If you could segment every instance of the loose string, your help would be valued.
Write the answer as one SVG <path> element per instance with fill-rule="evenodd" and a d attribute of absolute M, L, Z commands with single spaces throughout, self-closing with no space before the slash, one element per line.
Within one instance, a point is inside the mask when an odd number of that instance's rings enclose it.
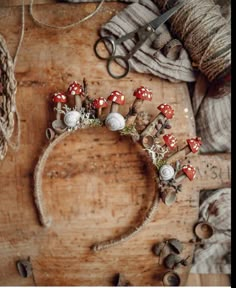
<path fill-rule="evenodd" d="M 30 14 L 33 19 L 38 25 L 43 26 L 49 28 L 60 30 L 61 30 L 74 27 L 79 24 L 89 19 L 95 15 L 100 9 L 105 1 L 106 0 L 101 0 L 99 4 L 94 11 L 90 13 L 90 14 L 79 20 L 73 23 L 63 26 L 58 26 L 45 23 L 41 21 L 37 18 L 36 18 L 34 14 L 33 9 L 34 0 L 31 0 L 30 5 Z"/>
<path fill-rule="evenodd" d="M 51 219 L 47 212 L 46 211 L 45 204 L 43 199 L 42 184 L 42 177 L 45 165 L 50 153 L 53 149 L 53 148 L 70 134 L 69 132 L 64 132 L 59 136 L 52 142 L 51 142 L 43 152 L 35 168 L 34 175 L 34 199 L 39 218 L 41 225 L 45 227 L 49 227 L 51 224 Z"/>
<path fill-rule="evenodd" d="M 3 37 L 0 34 L 0 56 L 1 70 L 3 82 L 3 90 L 1 96 L 3 100 L 0 112 L 0 160 L 3 160 L 5 157 L 9 146 L 14 150 L 18 150 L 20 145 L 21 128 L 20 127 L 20 119 L 16 104 L 16 99 L 17 83 L 14 74 L 19 52 L 21 48 L 24 37 L 25 23 L 25 15 L 24 0 L 22 0 L 21 17 L 21 32 L 20 37 L 15 54 L 13 61 L 8 50 L 6 43 Z M 16 116 L 16 121 L 17 125 L 16 132 L 16 139 L 14 142 L 10 140 L 14 131 L 15 126 L 14 113 Z"/>

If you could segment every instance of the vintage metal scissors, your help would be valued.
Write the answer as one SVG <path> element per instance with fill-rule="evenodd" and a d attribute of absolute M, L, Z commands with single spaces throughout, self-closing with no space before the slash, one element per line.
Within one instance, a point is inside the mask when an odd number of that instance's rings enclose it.
<path fill-rule="evenodd" d="M 94 49 L 95 54 L 98 58 L 103 60 L 107 60 L 107 70 L 110 76 L 116 79 L 124 78 L 128 73 L 130 69 L 129 59 L 134 55 L 145 42 L 157 29 L 161 25 L 167 21 L 177 10 L 183 6 L 184 0 L 163 14 L 159 16 L 150 22 L 139 28 L 117 39 L 113 36 L 109 36 L 101 37 L 95 42 Z M 136 44 L 133 48 L 127 55 L 123 56 L 119 55 L 115 55 L 116 51 L 116 46 L 120 44 L 129 39 L 136 37 L 136 35 L 138 39 Z M 123 68 L 121 73 L 113 73 L 112 66 L 115 62 L 123 62 Z M 104 56 L 104 46 L 106 51 Z"/>

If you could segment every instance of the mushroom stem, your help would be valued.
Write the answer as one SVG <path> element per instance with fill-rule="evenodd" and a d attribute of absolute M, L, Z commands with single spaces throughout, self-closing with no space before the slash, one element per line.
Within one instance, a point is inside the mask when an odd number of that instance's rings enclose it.
<path fill-rule="evenodd" d="M 168 163 L 169 164 L 182 159 L 186 156 L 191 152 L 191 150 L 187 144 L 186 146 L 185 146 L 181 149 L 171 155 L 166 159 L 166 163 Z"/>
<path fill-rule="evenodd" d="M 114 102 L 112 102 L 111 106 L 110 113 L 114 112 L 118 112 L 119 108 L 119 104 L 118 104 Z"/>
<path fill-rule="evenodd" d="M 100 119 L 101 117 L 102 111 L 102 107 L 101 107 L 97 109 L 97 118 Z"/>
<path fill-rule="evenodd" d="M 62 109 L 62 105 L 61 102 L 58 102 L 57 105 L 57 111 L 56 116 L 56 120 L 61 120 L 61 113 L 58 111 Z"/>
<path fill-rule="evenodd" d="M 141 108 L 143 104 L 144 100 L 140 99 L 138 99 L 136 98 L 131 107 L 128 114 L 126 116 L 126 126 L 132 126 L 130 125 L 134 124 L 136 118 L 138 113 L 141 112 Z"/>
<path fill-rule="evenodd" d="M 75 108 L 78 112 L 81 108 L 82 106 L 82 101 L 80 95 L 75 95 Z"/>
<path fill-rule="evenodd" d="M 175 179 L 175 182 L 178 183 L 182 182 L 183 179 L 187 177 L 186 174 L 182 173 L 184 174 L 182 174 Z"/>
<path fill-rule="evenodd" d="M 149 135 L 153 135 L 152 136 L 159 132 L 162 128 L 167 120 L 163 114 L 161 113 L 159 113 L 150 123 L 143 131 L 141 134 L 141 138 L 142 137 Z M 158 129 L 156 129 L 156 125 L 157 125 L 159 120 L 162 121 L 161 127 Z"/>

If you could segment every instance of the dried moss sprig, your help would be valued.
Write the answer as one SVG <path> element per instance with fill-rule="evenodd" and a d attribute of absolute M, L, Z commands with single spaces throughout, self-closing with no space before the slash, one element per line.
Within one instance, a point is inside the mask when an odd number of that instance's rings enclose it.
<path fill-rule="evenodd" d="M 164 160 L 166 152 L 167 154 L 168 152 L 168 148 L 164 147 L 163 147 L 157 142 L 155 142 L 155 144 L 151 146 L 153 147 L 147 148 L 144 149 L 147 151 L 151 158 L 153 163 L 157 168 L 159 170 L 160 167 L 165 164 L 165 160 Z"/>

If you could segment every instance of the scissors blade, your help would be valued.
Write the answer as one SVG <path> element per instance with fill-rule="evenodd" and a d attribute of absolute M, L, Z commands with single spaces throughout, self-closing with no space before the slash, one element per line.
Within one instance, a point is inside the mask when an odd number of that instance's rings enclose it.
<path fill-rule="evenodd" d="M 185 1 L 181 2 L 177 5 L 170 9 L 166 12 L 163 14 L 159 16 L 148 24 L 151 26 L 152 26 L 155 31 L 160 25 L 161 25 L 167 21 L 176 11 L 177 13 L 177 10 L 183 6 L 184 2 Z"/>

